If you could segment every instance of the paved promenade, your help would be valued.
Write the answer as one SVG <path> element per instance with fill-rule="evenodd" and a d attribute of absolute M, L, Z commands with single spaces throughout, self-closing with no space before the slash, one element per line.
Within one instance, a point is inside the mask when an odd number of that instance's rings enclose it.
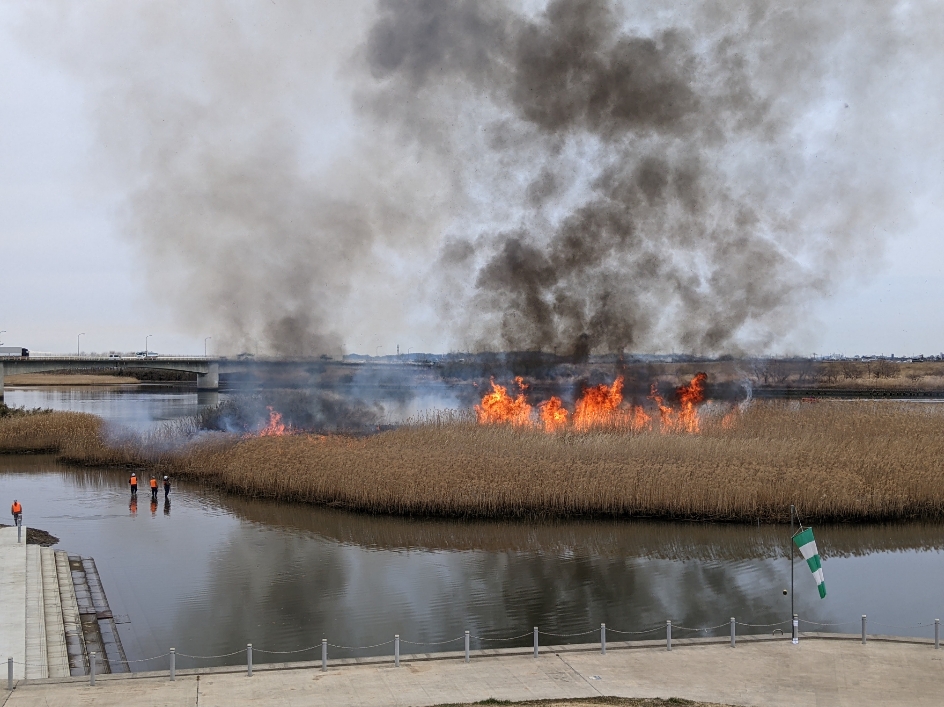
<path fill-rule="evenodd" d="M 100 676 L 95 687 L 88 686 L 87 678 L 21 682 L 12 693 L 2 692 L 0 707 L 63 707 L 77 705 L 155 707 L 159 706 L 240 707 L 244 705 L 276 705 L 280 707 L 422 705 L 479 701 L 489 698 L 516 700 L 606 696 L 682 698 L 738 705 L 798 706 L 944 705 L 944 650 L 935 650 L 930 643 L 871 640 L 864 646 L 854 639 L 803 638 L 797 647 L 782 639 L 742 639 L 735 649 L 714 639 L 675 642 L 671 653 L 654 641 L 647 647 L 621 648 L 614 644 L 604 657 L 597 647 L 547 647 L 536 660 L 526 651 L 506 651 L 475 655 L 467 665 L 457 653 L 444 660 L 405 656 L 397 669 L 388 658 L 330 667 L 326 673 L 311 665 L 279 669 L 257 665 L 251 678 L 242 669 L 225 672 L 179 672 L 174 683 L 164 673 Z"/>

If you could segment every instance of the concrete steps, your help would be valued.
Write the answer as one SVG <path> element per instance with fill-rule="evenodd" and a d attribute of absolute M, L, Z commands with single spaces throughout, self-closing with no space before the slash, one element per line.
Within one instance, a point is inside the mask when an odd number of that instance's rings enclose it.
<path fill-rule="evenodd" d="M 88 674 L 88 665 L 84 637 L 67 553 L 62 551 L 55 551 L 55 557 L 60 597 L 60 604 L 62 613 L 67 654 L 71 675 L 83 675 Z"/>
<path fill-rule="evenodd" d="M 26 545 L 26 663 L 24 672 L 26 679 L 43 679 L 48 677 L 48 661 L 46 651 L 46 627 L 44 594 L 40 547 L 35 545 Z"/>
<path fill-rule="evenodd" d="M 58 575 L 55 558 L 55 551 L 50 548 L 40 548 L 43 583 L 43 595 L 46 630 L 46 650 L 48 665 L 48 676 L 52 678 L 67 677 L 71 675 L 68 657 Z"/>
<path fill-rule="evenodd" d="M 96 673 L 101 674 L 127 672 L 128 666 L 113 617 L 97 569 L 93 560 L 25 543 L 27 528 L 22 528 L 23 542 L 17 542 L 17 528 L 0 528 L 0 663 L 12 657 L 14 661 L 14 679 L 44 679 L 86 675 L 89 671 L 89 653 L 96 652 Z"/>

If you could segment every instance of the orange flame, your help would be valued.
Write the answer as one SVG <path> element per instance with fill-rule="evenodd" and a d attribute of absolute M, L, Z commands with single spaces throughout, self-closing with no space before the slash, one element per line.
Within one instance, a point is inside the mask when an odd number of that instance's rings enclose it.
<path fill-rule="evenodd" d="M 640 406 L 624 406 L 622 393 L 624 378 L 619 375 L 611 385 L 603 384 L 586 389 L 577 403 L 571 416 L 559 397 L 554 396 L 539 405 L 540 422 L 546 432 L 557 432 L 571 425 L 575 431 L 584 432 L 595 429 L 618 430 L 638 432 L 653 429 L 653 417 Z M 517 427 L 535 427 L 532 417 L 533 408 L 526 400 L 524 392 L 528 387 L 520 376 L 514 379 L 519 391 L 513 398 L 508 389 L 491 381 L 491 392 L 485 394 L 475 409 L 479 424 L 510 424 Z M 687 385 L 675 389 L 680 403 L 679 409 L 675 409 L 666 403 L 659 393 L 656 384 L 652 384 L 649 397 L 656 405 L 659 412 L 661 432 L 666 433 L 674 431 L 694 433 L 700 432 L 698 406 L 704 399 L 704 385 L 708 375 L 699 372 Z M 722 425 L 727 429 L 732 420 Z"/>
<path fill-rule="evenodd" d="M 630 421 L 630 427 L 635 433 L 646 429 L 651 429 L 652 425 L 652 417 L 644 411 L 642 407 L 638 406 L 633 408 L 632 417 Z"/>
<path fill-rule="evenodd" d="M 287 434 L 287 426 L 282 421 L 282 415 L 274 410 L 272 406 L 266 406 L 269 413 L 269 423 L 259 432 L 259 436 L 282 436 Z"/>
<path fill-rule="evenodd" d="M 561 429 L 567 425 L 569 412 L 563 406 L 560 398 L 553 396 L 547 401 L 543 403 L 539 406 L 541 419 L 546 432 L 555 432 Z"/>
<path fill-rule="evenodd" d="M 681 406 L 678 416 L 678 426 L 680 430 L 692 433 L 699 433 L 700 425 L 697 407 L 704 399 L 704 384 L 707 379 L 707 374 L 699 371 L 687 386 L 679 386 L 676 390 Z"/>
<path fill-rule="evenodd" d="M 670 406 L 666 405 L 663 399 L 658 392 L 657 386 L 654 382 L 651 386 L 648 398 L 656 404 L 659 410 L 660 416 L 660 430 L 664 433 L 674 429 L 675 425 L 675 412 Z"/>
<path fill-rule="evenodd" d="M 656 403 L 660 413 L 660 428 L 663 433 L 674 431 L 694 433 L 700 432 L 700 419 L 698 413 L 698 406 L 704 399 L 704 384 L 708 376 L 702 372 L 698 372 L 687 386 L 676 387 L 676 394 L 680 403 L 680 409 L 676 411 L 666 403 L 659 393 L 656 384 L 652 384 L 650 391 L 649 399 Z"/>
<path fill-rule="evenodd" d="M 506 387 L 497 384 L 491 379 L 492 392 L 484 394 L 481 404 L 475 406 L 477 416 L 479 424 L 510 424 L 518 427 L 531 425 L 532 406 L 528 404 L 522 391 L 514 398 L 508 394 Z M 517 377 L 515 382 L 523 392 L 527 387 L 521 377 Z"/>
<path fill-rule="evenodd" d="M 623 376 L 618 376 L 610 387 L 604 384 L 586 389 L 583 396 L 577 403 L 574 412 L 573 423 L 576 430 L 585 431 L 595 427 L 607 426 L 618 422 L 619 414 L 619 408 L 622 402 L 622 396 Z"/>

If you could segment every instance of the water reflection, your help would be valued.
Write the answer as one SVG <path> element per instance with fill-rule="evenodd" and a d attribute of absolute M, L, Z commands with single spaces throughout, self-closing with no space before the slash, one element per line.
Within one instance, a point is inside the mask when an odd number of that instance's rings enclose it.
<path fill-rule="evenodd" d="M 617 521 L 526 523 L 435 521 L 358 515 L 336 510 L 233 497 L 186 484 L 175 484 L 174 514 L 168 501 L 162 513 L 136 514 L 128 501 L 125 471 L 65 469 L 48 457 L 0 457 L 0 488 L 23 501 L 28 521 L 60 537 L 62 548 L 95 557 L 114 611 L 131 619 L 119 627 L 130 659 L 159 655 L 173 645 L 182 653 L 217 656 L 253 643 L 259 661 L 285 659 L 262 650 L 288 651 L 319 645 L 322 637 L 337 645 L 361 646 L 390 641 L 396 632 L 406 641 L 437 643 L 461 636 L 464 630 L 485 639 L 527 634 L 533 625 L 557 634 L 594 632 L 558 641 L 592 640 L 602 621 L 612 630 L 641 631 L 670 619 L 685 627 L 719 626 L 724 635 L 730 615 L 757 625 L 785 621 L 789 615 L 788 531 L 779 527 Z M 829 622 L 850 620 L 853 632 L 861 612 L 890 625 L 910 626 L 942 614 L 940 586 L 944 586 L 944 527 L 927 524 L 817 527 L 830 596 L 821 602 L 803 565 L 797 564 L 797 609 L 805 619 Z M 421 648 L 404 643 L 403 651 L 459 649 L 459 642 Z M 365 651 L 331 650 L 332 656 L 386 653 L 385 646 Z M 923 628 L 887 632 L 925 635 Z M 473 646 L 507 645 L 475 639 Z M 317 650 L 295 658 L 317 658 Z"/>
<path fill-rule="evenodd" d="M 109 422 L 125 427 L 141 430 L 153 429 L 166 422 L 197 414 L 201 409 L 219 404 L 222 395 L 215 391 L 201 391 L 151 384 L 120 386 L 100 386 L 8 387 L 5 391 L 5 401 L 9 406 L 74 411 L 94 414 Z"/>

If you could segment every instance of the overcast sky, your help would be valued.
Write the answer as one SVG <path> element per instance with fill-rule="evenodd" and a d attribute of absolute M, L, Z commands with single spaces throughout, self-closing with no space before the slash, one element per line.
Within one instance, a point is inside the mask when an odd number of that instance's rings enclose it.
<path fill-rule="evenodd" d="M 28 3 L 7 2 L 0 5 L 0 326 L 0 341 L 38 351 L 75 352 L 80 332 L 82 351 L 141 350 L 150 334 L 150 348 L 161 353 L 203 354 L 205 336 L 212 354 L 220 346 L 250 348 L 254 334 L 233 338 L 228 317 L 198 314 L 215 292 L 198 288 L 199 272 L 178 276 L 186 257 L 158 252 L 152 241 L 145 247 L 133 231 L 134 211 L 142 208 L 131 162 L 116 168 L 114 151 L 133 149 L 134 129 L 109 145 L 116 118 L 101 116 L 114 106 L 101 98 L 111 84 L 105 74 L 127 64 L 132 76 L 148 66 L 148 45 L 118 47 L 106 55 L 94 43 L 147 21 L 133 16 L 138 3 L 100 4 L 97 19 L 112 13 L 112 34 L 95 35 L 86 23 L 31 11 Z M 844 254 L 844 275 L 823 291 L 806 296 L 788 326 L 765 351 L 769 353 L 914 354 L 944 351 L 944 241 L 944 157 L 941 53 L 922 49 L 924 38 L 915 37 L 916 51 L 897 56 L 885 77 L 895 86 L 852 109 L 869 111 L 872 125 L 884 126 L 881 145 L 899 160 L 887 173 L 887 190 L 896 193 L 901 209 L 878 225 L 882 233 L 859 251 L 853 238 Z M 417 282 L 427 272 L 412 265 L 417 261 L 434 262 L 452 202 L 434 195 L 435 186 L 413 180 L 416 202 L 429 204 L 429 213 L 401 228 L 429 230 L 399 241 L 395 227 L 362 258 L 384 263 L 339 286 L 345 300 L 329 307 L 325 326 L 338 334 L 342 351 L 363 353 L 456 350 L 468 344 L 456 330 L 441 325 L 434 292 Z M 317 51 L 304 57 L 310 76 L 304 105 L 292 111 L 292 129 L 303 135 L 305 173 L 327 194 L 337 173 L 322 167 L 344 154 L 353 133 L 366 128 L 354 110 L 348 67 L 370 21 L 370 3 L 349 13 L 308 14 Z M 869 179 L 882 181 L 881 162 L 861 154 Z M 920 10 L 936 3 L 907 3 L 913 16 L 897 32 L 920 24 Z M 168 33 L 180 32 L 184 45 L 200 38 L 171 23 Z M 84 47 L 97 58 L 77 68 Z M 257 94 L 250 93 L 243 109 L 252 115 Z M 279 35 L 260 30 L 257 40 L 265 44 Z M 188 241 L 173 241 L 172 248 L 187 250 Z M 284 89 L 289 96 L 301 89 L 289 82 Z M 121 120 L 136 121 L 138 114 L 131 109 Z M 179 78 L 160 86 L 170 92 Z M 854 165 L 861 155 L 843 154 Z M 266 276 L 280 277 L 274 265 Z"/>

